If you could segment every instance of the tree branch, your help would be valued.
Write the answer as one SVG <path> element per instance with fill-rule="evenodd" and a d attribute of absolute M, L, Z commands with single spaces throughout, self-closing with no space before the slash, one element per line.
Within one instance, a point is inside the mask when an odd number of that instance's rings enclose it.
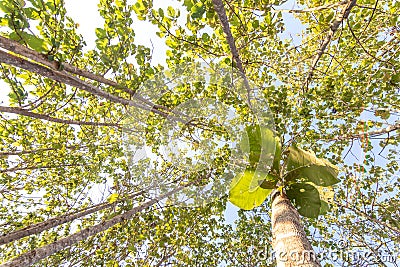
<path fill-rule="evenodd" d="M 357 134 L 342 135 L 331 139 L 325 139 L 328 140 L 334 141 L 339 140 L 350 140 L 363 138 L 367 136 L 369 137 L 373 137 L 385 134 L 389 134 L 391 132 L 398 130 L 400 130 L 400 121 L 399 123 L 392 125 L 389 126 L 385 128 L 380 129 L 373 131 Z"/>
<path fill-rule="evenodd" d="M 271 12 L 276 13 L 280 12 L 291 13 L 304 13 L 318 11 L 337 7 L 345 4 L 349 2 L 347 1 L 341 1 L 341 2 L 324 5 L 311 8 L 299 9 L 271 9 Z"/>
<path fill-rule="evenodd" d="M 51 61 L 46 58 L 46 56 L 24 46 L 13 40 L 0 36 L 0 47 L 1 47 L 18 55 L 22 56 L 47 67 L 55 74 L 59 74 L 63 76 L 76 81 L 78 80 L 83 83 L 85 82 L 69 74 L 74 74 L 91 80 L 99 82 L 124 91 L 131 95 L 135 99 L 149 106 L 147 107 L 138 104 L 134 105 L 130 104 L 130 106 L 136 106 L 140 108 L 145 108 L 149 111 L 150 107 L 152 111 L 166 117 L 168 113 L 175 113 L 168 108 L 160 105 L 158 105 L 153 103 L 133 90 L 117 83 L 111 80 L 107 79 L 100 75 L 95 74 L 67 63 L 60 63 L 55 61 Z M 112 95 L 99 89 L 97 90 L 100 91 L 112 96 Z M 164 110 L 166 112 L 160 112 L 160 110 Z M 78 88 L 85 90 L 85 89 L 75 86 Z M 59 70 L 61 66 L 63 70 Z M 11 63 L 3 62 L 9 64 Z M 50 77 L 49 78 L 56 80 Z"/>
<path fill-rule="evenodd" d="M 144 191 L 140 191 L 130 195 L 122 199 L 112 203 L 106 202 L 100 203 L 96 205 L 70 213 L 63 214 L 59 216 L 55 217 L 39 223 L 33 224 L 23 228 L 1 236 L 0 237 L 0 245 L 6 244 L 24 237 L 29 236 L 34 234 L 38 234 L 44 231 L 74 220 L 96 212 L 102 210 L 112 207 L 124 200 L 132 198 L 144 193 Z"/>
<path fill-rule="evenodd" d="M 89 237 L 99 233 L 106 230 L 111 227 L 115 225 L 131 218 L 135 214 L 155 204 L 159 201 L 168 197 L 182 190 L 185 186 L 180 186 L 164 194 L 142 204 L 122 214 L 116 216 L 108 220 L 102 222 L 94 226 L 89 227 L 79 232 L 73 234 L 67 237 L 62 238 L 50 244 L 34 249 L 22 254 L 11 260 L 7 262 L 0 265 L 0 267 L 25 266 L 29 266 L 53 254 L 70 246 L 86 239 Z"/>
<path fill-rule="evenodd" d="M 56 150 L 59 148 L 51 147 L 49 148 L 40 148 L 29 150 L 20 150 L 12 151 L 0 152 L 0 157 L 5 156 L 21 155 L 28 154 L 36 153 L 54 150 Z M 79 149 L 88 147 L 88 145 L 70 145 L 72 146 L 67 146 L 64 148 L 69 149 L 75 149 L 79 148 Z M 96 147 L 99 147 L 113 145 L 113 143 L 109 143 L 109 144 L 100 145 L 96 145 Z"/>
<path fill-rule="evenodd" d="M 186 122 L 180 117 L 173 116 L 166 112 L 159 110 L 157 106 L 148 106 L 123 98 L 114 95 L 110 93 L 104 91 L 66 72 L 62 71 L 54 70 L 42 65 L 32 62 L 20 57 L 11 54 L 0 50 L 0 63 L 3 63 L 21 68 L 38 74 L 47 77 L 51 79 L 80 89 L 88 92 L 92 94 L 108 100 L 112 102 L 117 103 L 128 106 L 132 106 L 151 111 L 164 117 L 170 119 L 177 121 Z"/>
<path fill-rule="evenodd" d="M 349 15 L 351 10 L 356 4 L 356 0 L 351 0 L 347 2 L 347 3 L 340 13 L 331 24 L 330 29 L 328 34 L 324 40 L 320 48 L 320 49 L 317 50 L 317 54 L 314 58 L 312 65 L 305 82 L 303 86 L 303 91 L 307 91 L 315 70 L 318 63 L 328 46 L 337 30 L 344 20 L 348 18 Z"/>
<path fill-rule="evenodd" d="M 360 216 L 360 215 L 375 223 L 380 225 L 390 230 L 399 235 L 400 235 L 400 229 L 395 228 L 382 221 L 377 219 L 358 209 L 346 206 L 347 205 L 343 205 L 337 202 L 335 204 L 343 208 L 348 209 Z"/>
<path fill-rule="evenodd" d="M 247 90 L 248 103 L 251 108 L 250 99 L 251 93 L 251 89 L 247 78 L 245 74 L 245 71 L 236 46 L 232 33 L 230 28 L 229 23 L 224 6 L 221 0 L 212 0 L 214 7 L 214 9 L 218 15 L 222 25 L 224 33 L 225 33 L 227 42 L 228 42 L 232 55 L 233 58 L 236 63 L 238 69 L 244 81 L 245 86 Z"/>
<path fill-rule="evenodd" d="M 31 112 L 21 108 L 13 107 L 8 107 L 0 106 L 0 112 L 16 114 L 29 117 L 53 122 L 58 123 L 76 125 L 81 125 L 102 126 L 109 126 L 113 127 L 122 128 L 122 126 L 116 123 L 94 122 L 87 121 L 83 121 L 69 120 L 52 117 L 48 115 Z"/>

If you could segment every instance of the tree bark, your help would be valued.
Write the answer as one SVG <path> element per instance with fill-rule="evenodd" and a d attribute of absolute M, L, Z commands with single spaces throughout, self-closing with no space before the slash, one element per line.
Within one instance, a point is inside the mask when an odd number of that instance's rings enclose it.
<path fill-rule="evenodd" d="M 273 236 L 272 246 L 274 250 L 278 267 L 292 267 L 296 266 L 309 267 L 321 267 L 316 255 L 310 243 L 307 238 L 301 222 L 299 214 L 285 194 L 283 193 L 275 195 L 272 202 L 272 238 Z"/>
<path fill-rule="evenodd" d="M 165 112 L 156 108 L 158 106 L 149 106 L 145 104 L 138 103 L 134 101 L 116 96 L 112 94 L 102 90 L 89 83 L 82 80 L 66 72 L 51 69 L 47 67 L 3 51 L 0 51 L 0 63 L 4 63 L 12 66 L 21 68 L 26 70 L 40 75 L 51 79 L 55 81 L 69 85 L 80 89 L 102 98 L 106 99 L 112 102 L 117 103 L 128 106 L 132 106 L 137 107 L 144 110 L 148 110 L 160 115 L 166 118 L 184 122 L 181 118 L 171 115 L 167 112 Z"/>
<path fill-rule="evenodd" d="M 117 103 L 121 103 L 125 105 L 135 106 L 143 109 L 152 111 L 167 118 L 173 114 L 179 117 L 185 114 L 170 109 L 164 106 L 154 103 L 142 96 L 137 92 L 123 85 L 117 83 L 104 77 L 64 62 L 49 61 L 46 56 L 24 46 L 13 40 L 0 36 L 0 47 L 17 54 L 16 58 L 20 58 L 22 62 L 16 63 L 15 59 L 2 62 L 12 65 L 43 75 L 57 81 L 65 83 L 100 96 Z M 119 98 L 97 88 L 70 74 L 73 74 L 114 87 L 115 88 L 121 89 L 131 95 L 135 99 L 144 104 L 134 103 L 126 99 Z M 21 56 L 32 61 L 30 65 L 23 63 L 23 59 Z M 14 56 L 8 53 L 3 52 L 3 55 L 0 54 L 0 62 L 1 60 L 1 56 L 8 54 L 8 57 Z M 42 64 L 41 68 L 35 67 L 35 62 Z M 57 74 L 66 81 L 55 79 Z M 58 69 L 62 66 L 63 70 Z M 43 73 L 43 72 L 47 73 L 47 76 Z"/>
<path fill-rule="evenodd" d="M 144 191 L 139 191 L 139 192 L 132 194 L 121 200 L 117 201 L 113 203 L 105 202 L 71 213 L 64 214 L 47 220 L 42 222 L 31 225 L 4 235 L 0 236 L 0 245 L 6 244 L 11 242 L 33 234 L 38 234 L 44 231 L 58 226 L 63 224 L 96 212 L 102 210 L 109 208 L 114 206 L 120 202 L 128 198 L 132 199 L 134 197 L 144 193 Z"/>
<path fill-rule="evenodd" d="M 43 259 L 57 252 L 77 243 L 86 239 L 89 237 L 104 231 L 117 224 L 129 219 L 134 215 L 155 204 L 161 200 L 166 198 L 180 191 L 186 187 L 182 186 L 174 189 L 158 197 L 144 203 L 122 214 L 116 216 L 111 219 L 102 222 L 94 226 L 88 227 L 81 231 L 64 238 L 62 238 L 50 244 L 32 250 L 22 254 L 15 258 L 11 260 L 0 265 L 0 267 L 12 267 L 16 266 L 21 267 L 26 266 L 30 266 Z"/>

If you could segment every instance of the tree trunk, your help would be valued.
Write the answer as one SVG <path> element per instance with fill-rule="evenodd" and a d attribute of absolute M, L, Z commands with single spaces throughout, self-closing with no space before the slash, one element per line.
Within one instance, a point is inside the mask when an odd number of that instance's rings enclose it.
<path fill-rule="evenodd" d="M 307 238 L 301 222 L 299 214 L 285 194 L 277 194 L 272 202 L 272 246 L 274 250 L 278 267 L 292 267 L 296 266 L 309 267 L 319 267 L 321 266 L 311 245 Z"/>

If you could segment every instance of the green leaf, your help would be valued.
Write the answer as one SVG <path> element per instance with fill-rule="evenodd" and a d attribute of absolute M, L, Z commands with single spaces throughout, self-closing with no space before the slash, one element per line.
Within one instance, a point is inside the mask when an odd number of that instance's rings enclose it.
<path fill-rule="evenodd" d="M 96 28 L 95 31 L 96 36 L 100 39 L 106 38 L 107 37 L 106 32 L 104 29 L 100 28 Z"/>
<path fill-rule="evenodd" d="M 255 172 L 251 170 L 247 170 L 242 173 L 236 176 L 233 180 L 231 184 L 231 188 L 229 194 L 229 199 L 231 203 L 240 208 L 246 210 L 250 210 L 262 204 L 264 201 L 272 191 L 272 189 L 265 189 L 260 186 L 266 179 L 273 181 L 273 177 L 265 173 Z"/>
<path fill-rule="evenodd" d="M 317 158 L 313 152 L 303 150 L 295 146 L 291 146 L 289 149 L 289 154 L 288 158 L 287 167 L 288 172 L 286 176 L 286 181 L 292 181 L 300 179 L 311 182 L 317 185 L 322 186 L 330 186 L 339 182 L 337 178 L 338 172 L 338 168 L 325 159 L 321 159 Z"/>
<path fill-rule="evenodd" d="M 260 187 L 264 189 L 274 189 L 276 188 L 277 180 L 274 179 L 276 178 L 270 175 L 268 175 L 268 178 L 272 178 L 275 180 L 265 179 L 260 185 Z"/>
<path fill-rule="evenodd" d="M 4 1 L 0 1 L 0 10 L 6 13 L 10 13 L 12 12 L 12 8 L 9 8 L 11 7 L 7 5 L 11 4 Z"/>
<path fill-rule="evenodd" d="M 186 6 L 188 11 L 190 11 L 193 6 L 193 4 L 192 0 L 184 0 L 184 6 Z"/>
<path fill-rule="evenodd" d="M 34 35 L 24 32 L 19 32 L 18 35 L 15 31 L 10 34 L 10 38 L 19 42 L 26 42 L 27 45 L 33 49 L 38 52 L 45 52 L 47 49 L 46 44 L 44 40 L 39 38 Z"/>
<path fill-rule="evenodd" d="M 25 88 L 19 87 L 15 87 L 17 88 L 13 88 L 13 89 L 8 95 L 11 101 L 15 103 L 20 102 L 22 102 L 27 98 L 28 94 L 24 89 Z"/>
<path fill-rule="evenodd" d="M 119 196 L 119 195 L 118 193 L 114 193 L 112 194 L 108 197 L 108 201 L 109 203 L 113 203 L 116 202 Z"/>
<path fill-rule="evenodd" d="M 161 8 L 159 8 L 158 12 L 161 18 L 165 17 L 164 16 L 164 10 Z"/>
<path fill-rule="evenodd" d="M 210 36 L 206 33 L 203 33 L 202 35 L 202 39 L 204 42 L 208 42 L 210 40 Z"/>
<path fill-rule="evenodd" d="M 261 168 L 262 171 L 268 171 L 273 163 L 277 144 L 273 131 L 265 127 L 261 127 L 257 125 L 246 126 L 246 132 L 243 136 L 240 143 L 240 147 L 242 151 L 249 153 L 249 160 L 250 168 Z"/>
<path fill-rule="evenodd" d="M 174 7 L 168 6 L 167 11 L 168 16 L 173 17 L 177 16 L 176 15 L 175 9 L 173 8 Z"/>
<path fill-rule="evenodd" d="M 387 109 L 377 109 L 376 111 L 375 109 L 374 115 L 381 118 L 385 120 L 389 118 L 390 116 L 390 111 Z"/>
<path fill-rule="evenodd" d="M 25 8 L 24 11 L 27 17 L 27 18 L 34 19 L 38 19 L 39 17 L 38 12 L 35 8 L 29 7 L 30 8 Z"/>
<path fill-rule="evenodd" d="M 325 200 L 320 200 L 321 204 L 320 211 L 319 215 L 325 215 L 329 210 L 330 212 L 330 207 L 328 203 L 329 202 L 323 201 Z"/>
<path fill-rule="evenodd" d="M 192 11 L 191 17 L 194 19 L 198 19 L 202 17 L 205 12 L 205 9 L 203 3 L 199 2 L 200 3 L 197 3 L 193 6 L 191 8 L 191 13 Z"/>
<path fill-rule="evenodd" d="M 400 82 L 400 73 L 398 73 L 396 74 L 391 76 L 391 82 L 396 84 Z"/>
<path fill-rule="evenodd" d="M 317 218 L 320 213 L 321 203 L 319 193 L 317 189 L 313 185 L 306 183 L 296 183 L 291 185 L 290 185 L 286 192 L 287 195 L 297 209 L 299 213 L 303 216 L 311 218 Z"/>
<path fill-rule="evenodd" d="M 327 16 L 325 20 L 326 22 L 330 22 L 333 18 L 335 13 L 332 11 L 331 11 L 328 16 Z"/>

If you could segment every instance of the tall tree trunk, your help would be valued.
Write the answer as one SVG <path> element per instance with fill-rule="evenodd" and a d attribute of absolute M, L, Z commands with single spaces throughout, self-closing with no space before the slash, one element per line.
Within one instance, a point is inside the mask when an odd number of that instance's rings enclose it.
<path fill-rule="evenodd" d="M 273 240 L 272 245 L 275 252 L 275 256 L 278 267 L 292 267 L 296 266 L 309 267 L 319 267 L 321 266 L 311 245 L 307 238 L 301 222 L 299 214 L 285 194 L 276 194 L 272 202 L 272 234 Z"/>

